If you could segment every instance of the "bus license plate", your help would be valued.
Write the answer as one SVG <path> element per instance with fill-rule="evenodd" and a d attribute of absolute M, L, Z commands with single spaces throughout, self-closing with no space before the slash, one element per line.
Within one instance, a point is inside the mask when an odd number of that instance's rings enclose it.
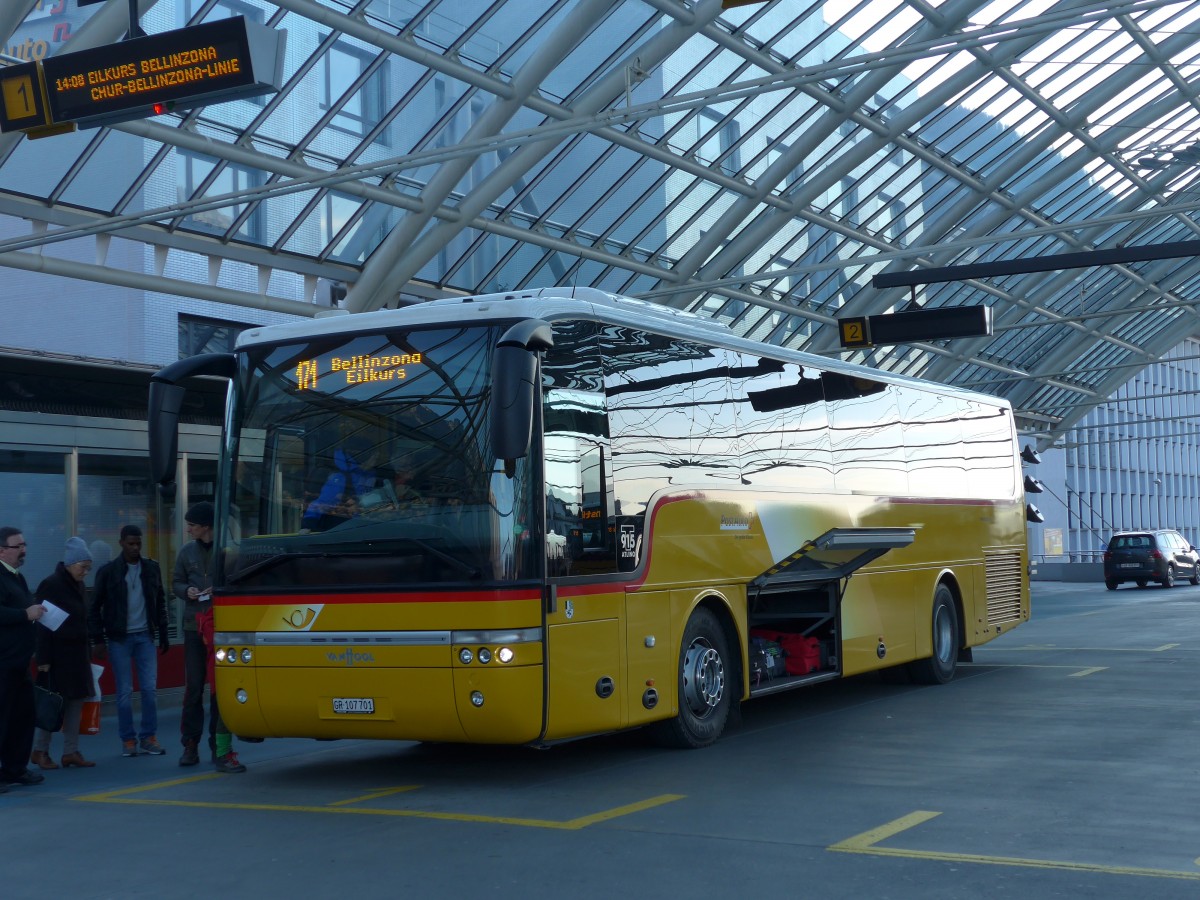
<path fill-rule="evenodd" d="M 375 711 L 373 698 L 333 698 L 333 712 L 336 714 L 373 714 Z"/>

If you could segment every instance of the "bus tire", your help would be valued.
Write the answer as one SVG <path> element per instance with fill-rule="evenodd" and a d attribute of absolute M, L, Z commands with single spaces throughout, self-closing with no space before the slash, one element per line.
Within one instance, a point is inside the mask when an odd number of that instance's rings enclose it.
<path fill-rule="evenodd" d="M 938 585 L 933 598 L 931 621 L 933 655 L 929 658 L 917 660 L 910 664 L 910 673 L 914 681 L 923 684 L 945 684 L 953 679 L 956 669 L 959 647 L 959 629 L 958 616 L 953 594 L 949 587 L 943 583 Z"/>
<path fill-rule="evenodd" d="M 715 614 L 707 608 L 698 607 L 692 614 L 683 633 L 678 664 L 678 714 L 672 719 L 659 723 L 658 737 L 664 745 L 686 749 L 696 749 L 708 746 L 715 742 L 723 732 L 729 718 L 732 705 L 734 680 L 730 666 L 733 660 L 728 651 L 725 634 Z"/>

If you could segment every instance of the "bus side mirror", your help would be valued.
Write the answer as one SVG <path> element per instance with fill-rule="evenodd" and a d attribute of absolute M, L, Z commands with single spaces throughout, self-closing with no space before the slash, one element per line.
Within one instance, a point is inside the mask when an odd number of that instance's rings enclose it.
<path fill-rule="evenodd" d="M 512 470 L 511 462 L 528 454 L 532 435 L 534 404 L 538 394 L 538 352 L 553 347 L 552 329 L 550 323 L 537 319 L 529 319 L 511 326 L 496 345 L 492 363 L 491 436 L 495 457 L 506 462 L 506 473 Z"/>
<path fill-rule="evenodd" d="M 166 500 L 172 500 L 175 494 L 178 447 L 178 428 L 179 416 L 186 390 L 181 385 L 151 380 L 148 404 L 148 437 L 151 477 L 152 482 L 158 485 L 162 497 Z"/>
<path fill-rule="evenodd" d="M 165 500 L 174 499 L 178 449 L 178 425 L 186 389 L 178 383 L 183 378 L 195 375 L 209 375 L 232 378 L 236 372 L 236 357 L 231 353 L 212 353 L 185 358 L 163 368 L 151 376 L 148 404 L 148 437 L 151 478 L 159 487 L 160 493 Z"/>

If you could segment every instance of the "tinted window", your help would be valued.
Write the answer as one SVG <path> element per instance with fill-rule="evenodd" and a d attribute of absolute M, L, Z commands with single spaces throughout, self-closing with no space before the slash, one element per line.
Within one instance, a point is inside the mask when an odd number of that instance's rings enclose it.
<path fill-rule="evenodd" d="M 824 491 L 833 490 L 833 468 L 821 372 L 815 369 L 741 353 L 738 364 L 730 369 L 731 383 L 736 402 L 743 481 L 756 487 L 787 488 Z"/>
<path fill-rule="evenodd" d="M 825 372 L 824 381 L 836 482 L 839 490 L 897 496 L 907 495 L 908 489 L 903 430 L 900 422 L 897 399 L 898 388 L 869 379 Z"/>
<path fill-rule="evenodd" d="M 992 499 L 1002 499 L 1013 496 L 1015 488 L 1015 475 L 1013 434 L 1009 418 L 1002 409 L 974 401 L 966 401 L 963 424 L 964 458 L 967 468 L 968 483 L 974 496 Z"/>
<path fill-rule="evenodd" d="M 965 468 L 962 426 L 966 408 L 963 402 L 955 398 L 909 388 L 900 388 L 899 409 L 904 429 L 905 453 L 908 465 L 910 492 L 916 497 L 965 497 L 970 491 Z"/>
<path fill-rule="evenodd" d="M 638 565 L 644 516 L 655 492 L 680 487 L 737 485 L 740 477 L 735 413 L 729 386 L 729 357 L 726 351 L 615 325 L 601 326 L 600 339 L 608 413 L 611 425 L 614 504 L 621 571 L 627 571 Z"/>
<path fill-rule="evenodd" d="M 547 575 L 554 576 L 604 574 L 616 571 L 608 425 L 595 324 L 583 322 L 555 323 L 555 346 L 544 355 L 542 369 L 544 400 L 544 453 L 547 531 L 546 539 Z"/>

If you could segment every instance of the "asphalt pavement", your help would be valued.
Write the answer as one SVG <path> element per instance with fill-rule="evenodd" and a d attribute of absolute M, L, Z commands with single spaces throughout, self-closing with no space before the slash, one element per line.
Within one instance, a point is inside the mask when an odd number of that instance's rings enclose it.
<path fill-rule="evenodd" d="M 978 651 L 950 685 L 925 687 L 870 675 L 746 703 L 740 724 L 709 750 L 659 750 L 637 732 L 582 741 L 544 750 L 347 741 L 274 740 L 235 747 L 249 770 L 239 776 L 177 766 L 178 710 L 168 704 L 159 728 L 168 756 L 122 759 L 112 717 L 82 746 L 97 768 L 47 772 L 45 784 L 0 794 L 0 894 L 1 898 L 265 897 L 439 898 L 464 896 L 692 898 L 759 896 L 798 898 L 1200 898 L 1200 724 L 1200 587 L 1105 590 L 1104 586 L 1041 582 L 1033 586 L 1033 619 Z"/>

